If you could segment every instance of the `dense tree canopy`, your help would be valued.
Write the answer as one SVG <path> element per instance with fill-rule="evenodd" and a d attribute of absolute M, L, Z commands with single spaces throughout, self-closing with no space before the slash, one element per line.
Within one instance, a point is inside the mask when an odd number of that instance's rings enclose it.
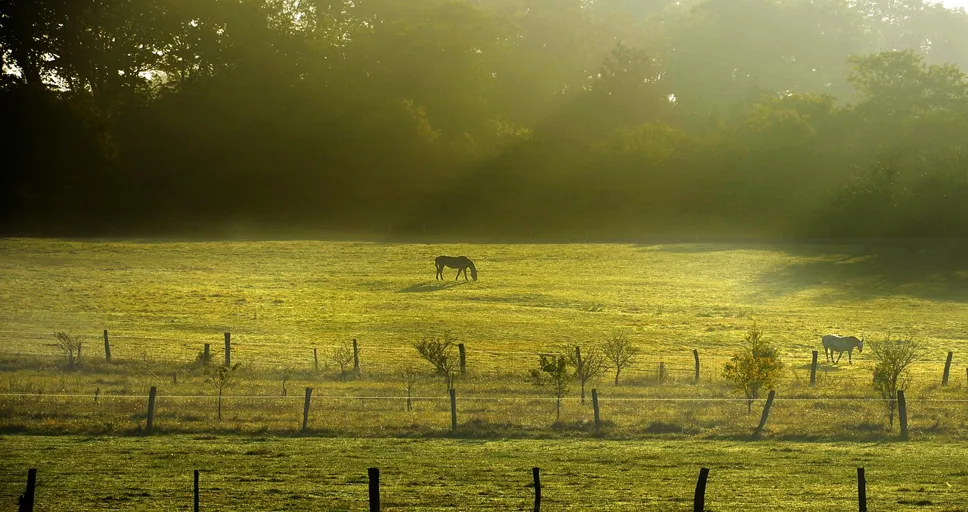
<path fill-rule="evenodd" d="M 7 233 L 58 234 L 169 232 L 241 222 L 376 234 L 517 238 L 529 236 L 627 238 L 654 235 L 827 237 L 968 236 L 968 66 L 968 14 L 919 0 L 352 0 L 9 0 L 0 3 L 0 107 L 3 117 L 0 213 Z"/>

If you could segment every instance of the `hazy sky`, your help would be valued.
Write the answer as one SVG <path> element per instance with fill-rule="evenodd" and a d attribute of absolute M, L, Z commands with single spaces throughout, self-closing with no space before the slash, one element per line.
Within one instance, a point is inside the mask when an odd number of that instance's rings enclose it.
<path fill-rule="evenodd" d="M 949 7 L 963 7 L 968 9 L 968 0 L 941 0 L 943 4 Z"/>

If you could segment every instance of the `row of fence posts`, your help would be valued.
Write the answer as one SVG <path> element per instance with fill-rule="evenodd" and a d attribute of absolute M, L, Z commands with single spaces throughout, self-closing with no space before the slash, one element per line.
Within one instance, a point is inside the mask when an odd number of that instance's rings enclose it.
<path fill-rule="evenodd" d="M 950 350 L 947 354 L 942 377 L 942 385 L 947 386 L 949 382 L 950 372 L 954 353 Z M 224 332 L 225 349 L 224 354 L 224 363 L 225 367 L 231 367 L 231 332 Z M 810 371 L 810 385 L 815 387 L 818 364 L 818 351 L 814 350 L 812 354 L 812 361 Z M 461 376 L 466 374 L 466 352 L 464 343 L 458 344 Z M 357 340 L 353 339 L 353 363 L 355 372 L 360 372 L 359 346 Z M 109 340 L 108 330 L 104 329 L 103 333 L 105 360 L 111 362 L 111 348 Z M 700 379 L 700 361 L 698 349 L 694 349 L 694 381 L 698 383 Z M 210 344 L 204 343 L 203 361 L 209 361 L 211 356 Z M 665 381 L 665 364 L 660 362 L 659 369 L 659 382 Z M 314 369 L 318 371 L 319 367 L 318 351 L 314 346 L 313 351 Z M 966 379 L 968 379 L 968 368 L 966 368 Z M 78 352 L 78 359 L 81 353 Z"/>
<path fill-rule="evenodd" d="M 898 407 L 898 413 L 902 440 L 908 440 L 908 428 L 906 402 L 903 390 L 898 390 L 896 399 Z M 774 390 L 770 390 L 763 409 L 760 421 L 753 433 L 753 438 L 758 438 L 765 429 L 776 394 Z M 157 391 L 157 387 L 151 386 L 149 395 L 146 425 L 146 433 L 152 433 Z M 458 428 L 457 413 L 457 402 L 456 389 L 452 387 L 448 389 L 450 401 L 451 423 L 451 433 L 456 433 Z M 301 432 L 308 432 L 310 407 L 313 387 L 306 387 L 305 394 Z M 599 395 L 597 389 L 591 389 L 594 416 L 595 434 L 599 435 L 601 431 L 601 424 L 599 400 Z"/>
<path fill-rule="evenodd" d="M 378 467 L 368 468 L 368 493 L 369 511 L 376 512 L 381 511 L 380 498 L 380 471 Z M 34 508 L 37 472 L 37 468 L 29 468 L 28 473 L 27 484 L 25 493 L 19 497 L 18 512 L 33 512 Z M 694 512 L 705 512 L 705 495 L 710 469 L 703 467 L 700 471 L 694 494 Z M 867 512 L 866 480 L 864 467 L 857 467 L 858 506 L 860 512 Z M 540 512 L 542 497 L 542 488 L 539 467 L 533 467 L 532 471 L 534 495 L 534 512 Z M 200 512 L 200 489 L 199 470 L 194 470 L 193 481 L 193 511 Z"/>

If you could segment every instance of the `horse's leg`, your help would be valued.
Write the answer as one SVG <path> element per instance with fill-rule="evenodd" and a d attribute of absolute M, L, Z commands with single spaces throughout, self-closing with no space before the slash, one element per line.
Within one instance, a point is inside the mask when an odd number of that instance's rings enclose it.
<path fill-rule="evenodd" d="M 463 269 L 463 273 L 466 281 L 468 280 L 467 273 L 467 267 L 464 267 Z"/>
<path fill-rule="evenodd" d="M 849 364 L 853 365 L 852 364 L 852 349 L 850 349 L 848 350 Z"/>
<path fill-rule="evenodd" d="M 455 277 L 455 281 L 459 279 L 461 272 L 459 268 Z"/>
<path fill-rule="evenodd" d="M 838 354 L 838 356 L 835 362 L 835 364 L 838 364 L 839 362 L 839 360 L 842 356 L 843 351 L 840 351 Z"/>

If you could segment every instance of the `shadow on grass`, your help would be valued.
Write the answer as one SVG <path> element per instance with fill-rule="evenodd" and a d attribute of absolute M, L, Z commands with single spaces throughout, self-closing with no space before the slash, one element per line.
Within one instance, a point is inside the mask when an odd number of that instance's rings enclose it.
<path fill-rule="evenodd" d="M 775 298 L 813 290 L 817 292 L 814 301 L 821 303 L 840 301 L 865 300 L 889 296 L 903 296 L 936 301 L 968 302 L 968 241 L 919 241 L 876 241 L 838 244 L 742 243 L 698 243 L 648 247 L 649 250 L 681 254 L 700 254 L 747 250 L 771 251 L 781 253 L 799 260 L 763 273 L 752 285 L 754 289 L 749 298 L 753 300 Z"/>
<path fill-rule="evenodd" d="M 815 299 L 819 302 L 864 300 L 897 295 L 937 301 L 968 302 L 968 245 L 936 244 L 933 245 L 849 246 L 826 247 L 822 246 L 785 247 L 780 250 L 804 260 L 762 274 L 756 282 L 757 296 L 783 296 L 813 289 L 823 290 Z"/>
<path fill-rule="evenodd" d="M 452 288 L 463 284 L 463 281 L 436 281 L 432 283 L 417 283 L 397 291 L 397 293 L 415 293 L 436 292 Z"/>

